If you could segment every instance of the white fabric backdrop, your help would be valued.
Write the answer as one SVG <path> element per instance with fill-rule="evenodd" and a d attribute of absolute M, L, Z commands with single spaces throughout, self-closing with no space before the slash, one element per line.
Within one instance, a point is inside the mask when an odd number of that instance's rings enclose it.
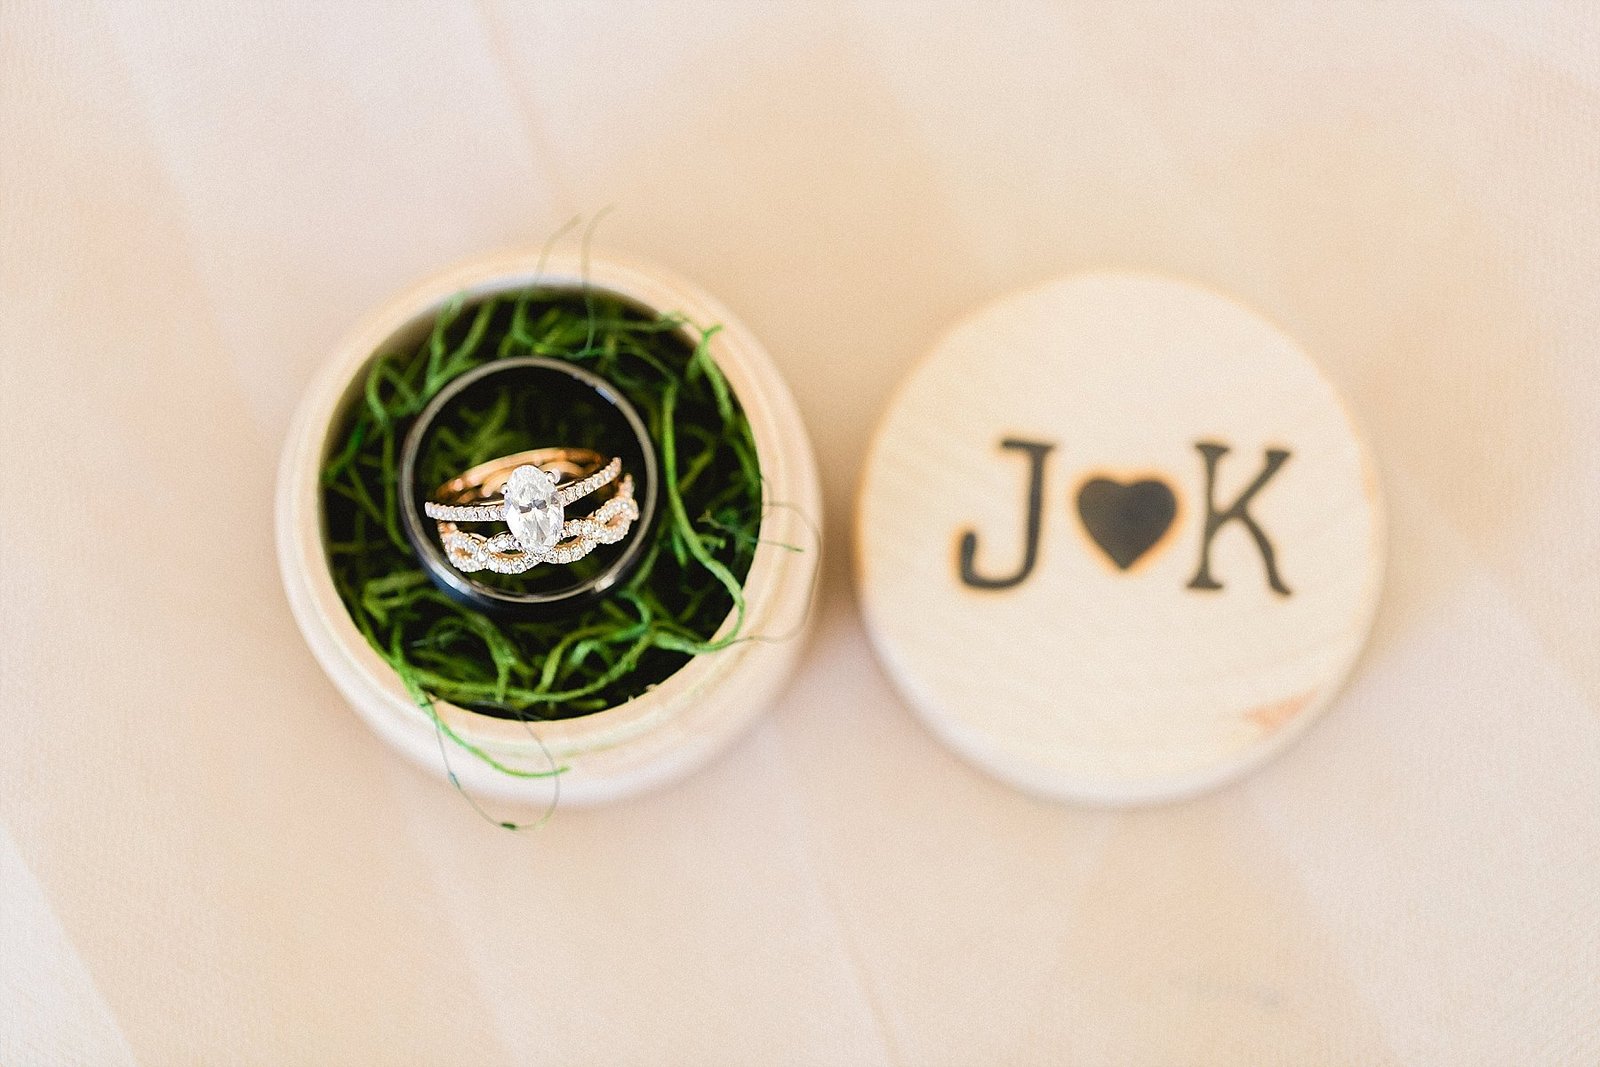
<path fill-rule="evenodd" d="M 1224 5 L 511 2 L 211 5 L 5 3 L 0 9 L 0 1063 L 1596 1064 L 1600 1058 L 1600 35 L 1581 5 Z M 795 386 L 826 471 L 831 552 L 820 629 L 795 687 L 738 749 L 684 785 L 611 809 L 563 812 L 543 832 L 518 838 L 485 825 L 453 793 L 385 750 L 342 704 L 301 643 L 279 591 L 270 533 L 275 456 L 298 390 L 348 322 L 395 289 L 464 255 L 543 237 L 573 214 L 609 206 L 603 240 L 688 274 L 725 300 L 763 337 Z M 848 513 L 863 443 L 893 384 L 942 329 L 977 302 L 1053 274 L 1108 265 L 1171 271 L 1235 293 L 1278 320 L 1324 360 L 1367 426 L 1385 473 L 1394 525 L 1391 574 L 1374 640 L 1345 697 L 1300 746 L 1246 782 L 1184 806 L 1121 814 L 1052 807 L 993 784 L 938 747 L 891 692 L 866 647 L 848 583 Z M 210 547 L 194 560 L 169 551 L 177 531 Z M 157 510 L 197 496 L 209 502 L 169 522 Z"/>

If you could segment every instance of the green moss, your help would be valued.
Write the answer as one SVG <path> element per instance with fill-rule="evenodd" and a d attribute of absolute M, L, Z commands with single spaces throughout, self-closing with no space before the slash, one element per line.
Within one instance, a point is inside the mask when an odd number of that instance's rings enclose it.
<path fill-rule="evenodd" d="M 761 514 L 761 475 L 748 422 L 707 348 L 716 328 L 700 330 L 675 317 L 645 313 L 614 298 L 586 292 L 530 290 L 468 304 L 458 299 L 441 311 L 422 343 L 383 355 L 372 365 L 361 397 L 338 428 L 322 480 L 329 563 L 336 586 L 356 625 L 426 709 L 434 697 L 497 716 L 530 720 L 574 717 L 626 702 L 676 672 L 693 656 L 714 652 L 738 639 L 743 628 L 742 582 L 754 555 Z M 550 621 L 497 621 L 457 604 L 430 583 L 402 530 L 398 515 L 397 468 L 401 442 L 413 418 L 447 382 L 488 360 L 528 355 L 573 361 L 611 381 L 638 408 L 661 455 L 661 505 L 643 563 L 613 595 L 577 615 Z M 502 396 L 478 408 L 455 411 L 420 459 L 425 483 L 433 485 L 478 462 L 537 446 L 590 443 L 583 424 L 553 426 L 528 416 L 518 396 Z M 442 734 L 506 774 L 543 775 L 503 765 L 457 736 L 435 715 Z M 712 638 L 732 612 L 736 625 L 718 640 Z"/>

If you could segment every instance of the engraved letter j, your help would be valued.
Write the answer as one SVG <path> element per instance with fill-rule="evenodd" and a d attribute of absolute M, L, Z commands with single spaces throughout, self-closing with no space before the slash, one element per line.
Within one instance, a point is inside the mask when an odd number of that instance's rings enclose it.
<path fill-rule="evenodd" d="M 998 590 L 1017 586 L 1030 575 L 1036 564 L 1041 530 L 1043 486 L 1045 460 L 1054 446 L 1050 444 L 1007 437 L 1000 442 L 1002 449 L 1021 451 L 1028 457 L 1029 463 L 1025 542 L 1021 564 L 1015 573 L 1004 577 L 989 577 L 977 573 L 974 564 L 977 548 L 977 534 L 970 530 L 963 533 L 959 545 L 959 577 L 962 583 L 975 589 Z"/>

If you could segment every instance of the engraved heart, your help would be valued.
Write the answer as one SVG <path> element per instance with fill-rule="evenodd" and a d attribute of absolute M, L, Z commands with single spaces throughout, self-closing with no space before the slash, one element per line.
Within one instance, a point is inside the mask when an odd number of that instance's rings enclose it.
<path fill-rule="evenodd" d="M 1177 512 L 1177 497 L 1166 483 L 1153 479 L 1144 479 L 1127 484 L 1098 476 L 1084 483 L 1077 496 L 1077 509 L 1083 525 L 1095 543 L 1119 569 L 1126 571 L 1157 544 L 1171 527 Z"/>

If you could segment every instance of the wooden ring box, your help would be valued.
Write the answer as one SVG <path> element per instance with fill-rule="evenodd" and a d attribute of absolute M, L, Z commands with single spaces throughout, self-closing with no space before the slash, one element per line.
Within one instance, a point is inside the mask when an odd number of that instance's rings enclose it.
<path fill-rule="evenodd" d="M 445 776 L 435 724 L 357 631 L 335 589 L 325 553 L 319 476 L 342 411 L 360 398 L 365 372 L 376 355 L 421 335 L 443 304 L 460 294 L 469 299 L 532 287 L 603 290 L 644 308 L 680 313 L 694 324 L 723 326 L 710 342 L 710 354 L 729 381 L 751 424 L 767 502 L 758 548 L 743 587 L 748 609 L 745 633 L 766 636 L 698 657 L 643 695 L 618 707 L 568 719 L 523 725 L 438 702 L 435 709 L 456 733 L 505 764 L 532 769 L 558 764 L 560 802 L 582 804 L 614 799 L 685 775 L 730 744 L 783 687 L 801 652 L 820 565 L 820 490 L 810 443 L 789 390 L 756 338 L 709 296 L 665 271 L 619 256 L 552 253 L 541 268 L 538 252 L 498 254 L 464 264 L 406 291 L 372 313 L 340 343 L 306 393 L 285 443 L 279 471 L 276 516 L 280 570 L 292 611 L 312 651 L 343 696 L 383 740 L 434 774 Z M 510 777 L 457 749 L 449 764 L 465 789 L 476 795 L 543 806 L 555 795 L 555 780 Z"/>

